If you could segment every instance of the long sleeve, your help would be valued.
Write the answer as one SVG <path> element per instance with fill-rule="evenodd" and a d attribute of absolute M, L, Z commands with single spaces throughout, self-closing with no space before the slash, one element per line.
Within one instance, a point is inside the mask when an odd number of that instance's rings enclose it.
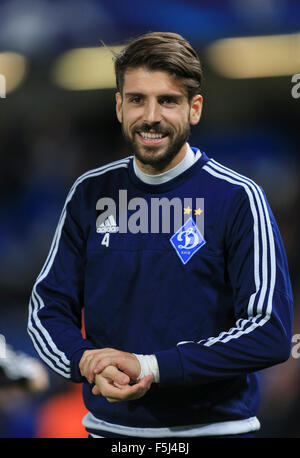
<path fill-rule="evenodd" d="M 58 224 L 47 259 L 39 275 L 33 288 L 29 306 L 28 331 L 37 352 L 47 365 L 61 375 L 75 382 L 84 381 L 80 374 L 78 364 L 82 355 L 85 350 L 94 348 L 91 342 L 83 338 L 81 331 L 81 322 L 83 303 L 85 252 L 85 242 L 82 229 L 79 222 L 80 218 L 80 204 L 76 184 L 74 184 L 69 193 Z"/>
<path fill-rule="evenodd" d="M 162 385 L 194 385 L 218 381 L 260 370 L 288 359 L 290 353 L 292 333 L 292 294 L 286 257 L 279 231 L 262 189 L 249 180 L 241 180 L 217 167 L 206 168 L 211 174 L 238 186 L 238 190 L 227 212 L 224 234 L 224 255 L 226 262 L 226 275 L 232 288 L 233 296 L 235 323 L 232 327 L 208 338 L 197 341 L 178 342 L 176 347 L 156 353 Z"/>

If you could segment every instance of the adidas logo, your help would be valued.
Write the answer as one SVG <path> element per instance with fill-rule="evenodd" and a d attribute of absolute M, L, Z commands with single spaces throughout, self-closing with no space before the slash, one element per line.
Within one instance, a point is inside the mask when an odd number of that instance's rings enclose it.
<path fill-rule="evenodd" d="M 119 231 L 119 227 L 116 224 L 116 223 L 115 219 L 113 215 L 111 215 L 103 221 L 97 229 L 97 233 L 116 233 Z"/>

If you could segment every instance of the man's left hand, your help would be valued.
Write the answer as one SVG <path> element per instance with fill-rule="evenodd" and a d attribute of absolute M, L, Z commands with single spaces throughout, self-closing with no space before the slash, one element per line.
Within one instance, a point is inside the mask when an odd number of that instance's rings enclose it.
<path fill-rule="evenodd" d="M 116 382 L 120 373 L 120 372 L 116 367 L 112 366 L 108 366 L 100 373 L 95 375 L 95 385 L 92 390 L 93 395 L 102 395 L 110 402 L 126 401 L 135 400 L 140 398 L 145 395 L 150 388 L 153 380 L 153 375 L 149 375 L 144 377 L 137 383 L 133 385 L 125 384 L 120 385 Z"/>

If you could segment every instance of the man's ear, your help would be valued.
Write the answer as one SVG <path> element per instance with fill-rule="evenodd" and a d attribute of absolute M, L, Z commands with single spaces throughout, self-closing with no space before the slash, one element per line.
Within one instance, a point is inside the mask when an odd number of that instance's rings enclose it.
<path fill-rule="evenodd" d="M 120 92 L 117 92 L 115 98 L 116 96 L 116 112 L 117 118 L 120 123 L 122 123 L 122 97 Z"/>
<path fill-rule="evenodd" d="M 199 121 L 201 117 L 203 102 L 203 97 L 199 94 L 198 94 L 193 97 L 193 98 L 190 105 L 190 115 L 189 120 L 191 125 L 196 125 Z"/>

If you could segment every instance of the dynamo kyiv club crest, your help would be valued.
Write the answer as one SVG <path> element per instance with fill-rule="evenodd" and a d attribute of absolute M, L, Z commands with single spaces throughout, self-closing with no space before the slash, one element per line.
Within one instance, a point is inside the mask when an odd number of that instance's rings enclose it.
<path fill-rule="evenodd" d="M 191 258 L 206 242 L 203 236 L 197 226 L 192 217 L 190 217 L 185 223 L 170 239 L 170 241 L 176 252 L 183 263 L 186 264 Z"/>

